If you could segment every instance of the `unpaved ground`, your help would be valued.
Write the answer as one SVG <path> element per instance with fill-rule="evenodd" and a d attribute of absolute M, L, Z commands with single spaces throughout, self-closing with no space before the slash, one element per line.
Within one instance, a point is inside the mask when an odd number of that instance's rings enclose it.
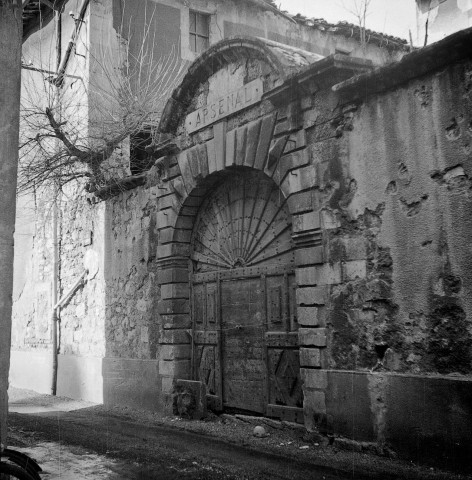
<path fill-rule="evenodd" d="M 149 413 L 120 408 L 107 409 L 102 406 L 12 389 L 10 393 L 11 411 L 9 423 L 10 445 L 19 447 L 36 458 L 48 473 L 44 478 L 52 480 L 113 479 L 200 479 L 318 479 L 328 480 L 352 478 L 361 479 L 444 479 L 458 480 L 472 477 L 461 476 L 391 459 L 355 452 L 339 450 L 331 445 L 325 437 L 315 435 L 307 436 L 304 429 L 288 424 L 225 415 L 198 422 L 158 416 Z M 259 422 L 269 435 L 263 438 L 255 438 L 252 434 L 254 427 Z"/>

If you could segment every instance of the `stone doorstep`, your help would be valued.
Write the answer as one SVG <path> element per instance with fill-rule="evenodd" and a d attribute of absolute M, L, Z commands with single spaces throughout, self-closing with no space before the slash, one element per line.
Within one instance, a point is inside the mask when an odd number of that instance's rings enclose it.
<path fill-rule="evenodd" d="M 186 418 L 199 420 L 205 418 L 207 415 L 206 386 L 202 382 L 198 381 L 177 379 L 175 380 L 172 395 L 172 409 L 174 414 Z"/>
<path fill-rule="evenodd" d="M 362 453 L 369 453 L 384 457 L 390 458 L 394 459 L 398 457 L 397 453 L 385 444 L 380 444 L 372 442 L 368 442 L 358 441 L 353 440 L 342 437 L 331 437 L 330 442 L 334 448 L 338 448 L 340 450 L 352 451 Z"/>
<path fill-rule="evenodd" d="M 329 445 L 336 449 L 369 454 L 392 459 L 398 458 L 398 454 L 387 445 L 373 442 L 357 441 L 331 434 L 320 433 L 316 428 L 314 431 L 308 431 L 304 425 L 296 423 L 264 417 L 236 414 L 234 415 L 223 413 L 217 416 L 224 420 L 235 422 L 244 422 L 255 426 L 260 425 L 269 427 L 281 431 L 286 430 L 298 432 L 306 442 L 315 442 L 325 447 Z M 168 414 L 175 415 L 174 406 L 175 393 L 176 393 L 175 385 L 191 385 L 193 390 L 197 396 L 206 396 L 205 387 L 201 382 L 189 380 L 178 380 L 168 377 L 167 379 L 169 385 L 168 402 Z M 198 410 L 190 417 L 194 420 L 203 421 L 207 417 L 206 402 L 198 402 L 197 398 Z"/>
<path fill-rule="evenodd" d="M 270 418 L 259 416 L 254 416 L 239 414 L 234 414 L 234 415 L 223 413 L 217 416 L 221 417 L 220 418 L 231 421 L 235 421 L 237 420 L 254 425 L 255 426 L 263 424 L 275 429 L 280 430 L 294 430 L 304 434 L 308 433 L 304 425 L 298 423 L 290 422 L 283 420 L 277 420 Z"/>

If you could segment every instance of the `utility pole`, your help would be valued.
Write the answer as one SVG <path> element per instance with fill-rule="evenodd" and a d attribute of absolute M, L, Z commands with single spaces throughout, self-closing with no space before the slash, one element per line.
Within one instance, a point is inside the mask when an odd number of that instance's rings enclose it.
<path fill-rule="evenodd" d="M 13 273 L 13 238 L 15 223 L 17 172 L 18 157 L 21 71 L 22 25 L 22 0 L 0 0 L 0 158 L 0 338 L 0 451 L 5 447 L 7 430 L 8 396 L 7 392 L 10 361 L 11 327 Z"/>

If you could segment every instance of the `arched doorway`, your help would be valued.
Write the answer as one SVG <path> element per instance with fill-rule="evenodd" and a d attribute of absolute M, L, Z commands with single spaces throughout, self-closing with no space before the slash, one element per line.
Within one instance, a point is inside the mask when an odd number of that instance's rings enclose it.
<path fill-rule="evenodd" d="M 234 409 L 302 421 L 303 398 L 299 370 L 298 344 L 294 273 L 294 251 L 291 233 L 291 219 L 284 196 L 274 181 L 261 172 L 247 169 L 229 171 L 208 194 L 197 214 L 192 236 L 191 271 L 191 311 L 193 326 L 192 372 L 194 378 L 206 383 L 209 406 L 218 409 Z"/>

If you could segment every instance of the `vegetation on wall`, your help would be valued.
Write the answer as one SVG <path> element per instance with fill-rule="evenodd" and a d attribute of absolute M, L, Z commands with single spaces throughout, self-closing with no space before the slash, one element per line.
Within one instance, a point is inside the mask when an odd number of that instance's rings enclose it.
<path fill-rule="evenodd" d="M 143 33 L 140 50 L 131 52 L 127 41 L 119 37 L 115 46 L 105 45 L 102 49 L 92 50 L 78 39 L 72 49 L 78 62 L 82 61 L 84 65 L 81 69 L 65 69 L 65 73 L 56 74 L 42 70 L 42 82 L 37 82 L 38 71 L 28 72 L 24 77 L 24 83 L 21 114 L 21 133 L 18 193 L 30 192 L 40 188 L 53 188 L 57 191 L 71 182 L 79 180 L 90 192 L 130 174 L 128 159 L 129 151 L 142 153 L 144 144 L 152 142 L 157 133 L 158 119 L 165 102 L 183 72 L 183 63 L 177 48 L 172 49 L 166 57 L 154 58 L 155 40 L 149 29 Z M 137 140 L 138 144 L 130 149 L 129 138 Z"/>

